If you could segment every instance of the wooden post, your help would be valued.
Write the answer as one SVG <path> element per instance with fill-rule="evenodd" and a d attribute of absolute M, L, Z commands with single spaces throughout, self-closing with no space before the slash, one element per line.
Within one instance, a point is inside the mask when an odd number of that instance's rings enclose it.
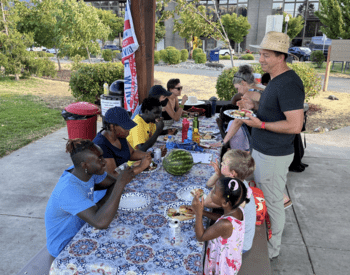
<path fill-rule="evenodd" d="M 138 86 L 139 100 L 140 104 L 147 97 L 150 89 L 154 83 L 154 58 L 155 36 L 155 22 L 156 0 L 131 0 L 131 12 L 132 14 L 135 32 L 139 44 L 139 48 L 135 54 L 136 65 Z"/>
<path fill-rule="evenodd" d="M 327 91 L 328 85 L 329 76 L 330 70 L 330 58 L 331 50 L 331 46 L 329 46 L 328 51 L 327 57 L 327 61 L 325 77 L 324 82 L 323 91 Z"/>

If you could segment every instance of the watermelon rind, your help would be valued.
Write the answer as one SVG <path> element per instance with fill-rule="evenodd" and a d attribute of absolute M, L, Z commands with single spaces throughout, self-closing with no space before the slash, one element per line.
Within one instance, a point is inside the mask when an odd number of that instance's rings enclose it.
<path fill-rule="evenodd" d="M 180 176 L 190 171 L 193 166 L 193 158 L 190 152 L 187 151 L 182 149 L 173 149 L 173 150 L 167 153 L 163 160 L 163 166 L 166 171 L 171 174 L 176 176 Z"/>

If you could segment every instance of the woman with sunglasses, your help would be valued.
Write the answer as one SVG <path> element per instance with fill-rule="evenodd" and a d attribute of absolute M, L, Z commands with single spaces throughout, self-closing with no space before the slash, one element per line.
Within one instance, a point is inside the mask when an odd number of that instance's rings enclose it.
<path fill-rule="evenodd" d="M 162 109 L 162 115 L 165 127 L 164 128 L 164 129 L 170 127 L 173 123 L 175 121 L 179 121 L 183 113 L 188 113 L 183 110 L 188 97 L 185 94 L 182 98 L 181 104 L 179 104 L 179 102 L 178 97 L 181 96 L 182 88 L 181 84 L 179 79 L 170 79 L 167 84 L 167 88 L 172 94 L 173 95 L 167 97 L 168 101 L 167 105 Z"/>

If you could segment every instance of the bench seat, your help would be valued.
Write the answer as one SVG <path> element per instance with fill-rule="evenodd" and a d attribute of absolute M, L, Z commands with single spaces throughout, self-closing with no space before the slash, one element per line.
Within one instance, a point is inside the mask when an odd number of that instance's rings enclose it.
<path fill-rule="evenodd" d="M 262 275 L 271 275 L 271 271 L 270 262 L 268 255 L 266 225 L 265 221 L 262 225 L 256 226 L 254 239 L 253 240 L 252 248 L 247 252 L 243 254 L 242 265 L 239 271 L 238 275 L 253 275 L 257 274 Z"/>
<path fill-rule="evenodd" d="M 55 258 L 49 254 L 46 245 L 26 264 L 26 266 L 20 270 L 17 274 L 18 275 L 48 275 L 50 270 L 51 265 L 53 261 Z"/>

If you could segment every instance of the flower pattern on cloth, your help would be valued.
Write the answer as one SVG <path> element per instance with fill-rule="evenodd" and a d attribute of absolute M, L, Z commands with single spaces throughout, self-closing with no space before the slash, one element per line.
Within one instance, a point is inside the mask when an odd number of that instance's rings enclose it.
<path fill-rule="evenodd" d="M 232 223 L 233 229 L 232 235 L 227 239 L 220 237 L 209 241 L 205 257 L 204 272 L 205 275 L 216 274 L 229 275 L 233 275 L 237 274 L 241 266 L 242 262 L 242 253 L 244 236 L 245 226 L 245 220 L 241 221 L 232 217 L 228 216 L 221 216 L 216 222 L 222 219 L 226 219 Z M 244 213 L 242 208 L 240 207 L 241 211 Z"/>

